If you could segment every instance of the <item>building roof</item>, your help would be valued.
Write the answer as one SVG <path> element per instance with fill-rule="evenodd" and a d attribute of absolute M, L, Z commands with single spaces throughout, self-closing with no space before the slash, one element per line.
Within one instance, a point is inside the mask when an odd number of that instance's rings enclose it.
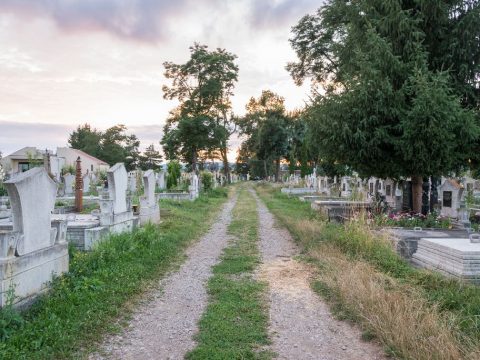
<path fill-rule="evenodd" d="M 453 179 L 446 179 L 446 180 L 442 185 L 442 187 L 446 185 L 449 185 L 457 189 L 461 189 L 463 188 L 461 184 L 457 181 Z"/>
<path fill-rule="evenodd" d="M 5 157 L 5 158 L 16 159 L 20 159 L 20 160 L 24 159 L 28 159 L 29 155 L 29 154 L 35 158 L 37 159 L 43 157 L 43 152 L 39 151 L 37 148 L 33 147 L 25 147 L 21 149 Z"/>
<path fill-rule="evenodd" d="M 96 161 L 99 165 L 107 165 L 108 167 L 108 164 L 102 160 L 99 159 L 89 154 L 88 154 L 81 150 L 71 148 L 73 149 L 70 149 L 74 151 L 77 153 L 81 156 L 89 158 L 92 160 Z"/>

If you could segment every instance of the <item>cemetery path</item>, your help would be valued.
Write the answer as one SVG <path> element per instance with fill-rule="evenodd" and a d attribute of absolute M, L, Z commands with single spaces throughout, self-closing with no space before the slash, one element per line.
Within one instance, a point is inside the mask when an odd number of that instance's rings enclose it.
<path fill-rule="evenodd" d="M 352 360 L 377 359 L 385 359 L 384 353 L 380 346 L 362 341 L 360 330 L 345 322 L 336 320 L 330 312 L 328 307 L 313 291 L 310 286 L 311 272 L 308 266 L 294 259 L 299 252 L 295 245 L 291 236 L 287 230 L 276 225 L 274 217 L 255 193 L 251 190 L 256 198 L 260 225 L 259 232 L 262 263 L 257 273 L 258 279 L 268 282 L 269 292 L 268 296 L 270 311 L 270 326 L 269 331 L 272 342 L 271 350 L 277 354 L 279 359 L 290 359 L 301 360 L 306 359 L 327 360 L 348 359 Z"/>
<path fill-rule="evenodd" d="M 134 314 L 129 326 L 122 334 L 113 336 L 105 341 L 100 352 L 90 357 L 90 359 L 182 359 L 187 352 L 194 348 L 195 344 L 193 336 L 198 330 L 197 324 L 208 302 L 206 283 L 212 272 L 211 268 L 219 261 L 219 257 L 226 246 L 229 239 L 227 228 L 231 221 L 231 213 L 236 201 L 236 195 L 227 201 L 218 217 L 207 234 L 202 237 L 199 241 L 187 250 L 187 259 L 179 269 L 160 282 L 160 286 Z"/>

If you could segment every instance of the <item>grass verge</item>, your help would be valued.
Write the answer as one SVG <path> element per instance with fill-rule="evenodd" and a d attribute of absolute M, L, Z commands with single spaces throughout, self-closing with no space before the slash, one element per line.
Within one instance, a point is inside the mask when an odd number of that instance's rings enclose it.
<path fill-rule="evenodd" d="M 242 187 L 239 192 L 238 202 L 233 211 L 229 232 L 233 239 L 222 255 L 221 262 L 212 269 L 214 274 L 208 283 L 209 304 L 199 323 L 199 332 L 197 336 L 198 345 L 194 350 L 187 354 L 186 358 L 191 360 L 208 359 L 271 359 L 271 354 L 261 348 L 269 343 L 267 330 L 268 326 L 268 319 L 267 310 L 264 299 L 265 284 L 257 281 L 252 276 L 254 270 L 259 262 L 259 254 L 257 245 L 258 235 L 258 218 L 255 199 Z"/>
<path fill-rule="evenodd" d="M 381 237 L 360 222 L 352 222 L 341 225 L 326 222 L 315 212 L 310 209 L 310 204 L 285 196 L 271 186 L 263 185 L 257 187 L 257 191 L 268 207 L 289 230 L 303 250 L 306 259 L 318 268 L 318 278 L 313 288 L 328 300 L 338 316 L 358 322 L 364 329 L 366 338 L 374 336 L 382 343 L 390 354 L 398 358 L 411 359 L 480 359 L 480 288 L 430 272 L 413 268 L 396 254 L 389 240 Z"/>
<path fill-rule="evenodd" d="M 207 196 L 203 195 L 194 202 L 183 202 L 161 201 L 161 207 L 169 215 L 162 218 L 162 222 L 159 226 L 150 225 L 140 228 L 132 234 L 113 235 L 101 243 L 94 251 L 86 253 L 76 252 L 71 253 L 70 271 L 53 282 L 51 291 L 37 302 L 16 321 L 4 321 L 4 314 L 0 311 L 0 328 L 2 336 L 0 344 L 0 359 L 57 359 L 79 357 L 93 350 L 105 333 L 118 329 L 118 320 L 124 318 L 131 311 L 132 305 L 153 282 L 163 275 L 183 258 L 183 250 L 208 229 L 209 225 L 227 198 L 227 189 L 219 189 L 212 192 Z M 7 312 L 5 316 L 11 318 L 11 314 Z"/>

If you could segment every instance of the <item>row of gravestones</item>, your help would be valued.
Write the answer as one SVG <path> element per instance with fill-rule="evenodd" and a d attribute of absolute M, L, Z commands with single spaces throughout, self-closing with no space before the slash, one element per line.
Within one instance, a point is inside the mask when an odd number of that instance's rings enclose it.
<path fill-rule="evenodd" d="M 137 170 L 135 171 L 131 171 L 128 175 L 128 189 L 131 193 L 135 193 L 139 191 L 140 185 L 139 181 L 143 181 L 142 179 L 144 175 L 142 175 L 143 171 Z M 153 170 L 147 170 L 152 172 L 154 179 L 153 185 L 160 190 L 164 190 L 166 187 L 166 174 L 163 170 L 157 173 L 153 172 Z M 144 181 L 143 184 L 144 186 Z"/>
<path fill-rule="evenodd" d="M 14 302 L 22 303 L 27 302 L 45 289 L 53 276 L 57 276 L 67 271 L 69 266 L 68 245 L 66 240 L 67 226 L 66 220 L 52 220 L 52 213 L 55 203 L 57 191 L 57 183 L 51 179 L 45 169 L 38 167 L 25 172 L 4 183 L 8 193 L 12 214 L 12 229 L 0 230 L 0 307 L 5 306 L 11 299 L 10 293 L 15 295 Z M 127 203 L 127 188 L 128 176 L 123 163 L 118 163 L 107 171 L 108 191 L 101 199 L 100 225 L 112 232 L 119 232 L 131 229 L 134 222 L 133 214 Z M 155 196 L 155 173 L 150 169 L 144 173 L 145 194 L 141 198 L 140 223 L 158 222 L 160 218 L 158 202 Z"/>
<path fill-rule="evenodd" d="M 62 176 L 62 180 L 63 188 L 61 192 L 61 195 L 69 196 L 73 196 L 75 192 L 75 183 L 76 177 L 72 174 L 68 173 Z M 91 192 L 91 186 L 97 182 L 97 176 L 93 173 L 88 173 L 82 176 L 83 184 L 83 193 L 86 194 Z"/>

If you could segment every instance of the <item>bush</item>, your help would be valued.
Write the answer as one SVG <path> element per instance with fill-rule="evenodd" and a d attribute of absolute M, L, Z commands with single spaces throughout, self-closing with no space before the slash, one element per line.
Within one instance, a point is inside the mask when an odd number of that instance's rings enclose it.
<path fill-rule="evenodd" d="M 167 166 L 167 189 L 169 189 L 174 188 L 178 186 L 178 179 L 180 178 L 181 174 L 181 166 L 179 162 L 177 161 L 170 161 Z"/>
<path fill-rule="evenodd" d="M 200 173 L 203 190 L 206 192 L 210 191 L 213 187 L 213 174 L 207 171 L 204 171 Z"/>

